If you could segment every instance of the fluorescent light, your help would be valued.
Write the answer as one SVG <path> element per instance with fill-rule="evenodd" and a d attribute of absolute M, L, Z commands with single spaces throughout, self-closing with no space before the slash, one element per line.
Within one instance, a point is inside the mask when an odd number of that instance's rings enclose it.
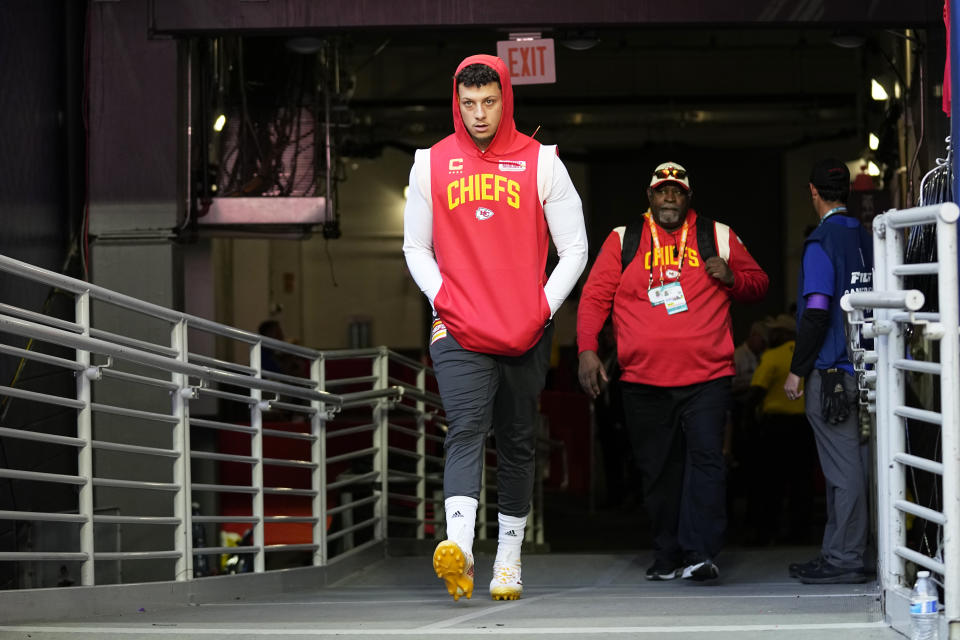
<path fill-rule="evenodd" d="M 879 140 L 878 136 L 871 132 L 869 135 L 869 146 L 870 150 L 875 151 L 879 148 Z"/>
<path fill-rule="evenodd" d="M 298 37 L 291 38 L 286 41 L 286 47 L 293 52 L 306 55 L 309 54 L 314 54 L 318 52 L 323 48 L 325 41 L 319 38 L 310 36 Z"/>
<path fill-rule="evenodd" d="M 880 170 L 878 166 L 871 160 L 868 164 L 868 169 L 867 171 L 870 176 L 880 176 Z"/>
<path fill-rule="evenodd" d="M 886 91 L 880 83 L 875 79 L 871 79 L 871 96 L 873 100 L 880 101 L 886 101 L 889 97 Z"/>
<path fill-rule="evenodd" d="M 214 131 L 218 132 L 222 131 L 222 130 L 225 125 L 226 121 L 226 117 L 224 114 L 220 114 L 217 118 L 213 126 Z"/>

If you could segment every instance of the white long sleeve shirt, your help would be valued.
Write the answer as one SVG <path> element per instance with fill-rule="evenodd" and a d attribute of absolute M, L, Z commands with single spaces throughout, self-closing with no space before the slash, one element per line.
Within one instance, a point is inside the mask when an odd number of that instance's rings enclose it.
<path fill-rule="evenodd" d="M 557 155 L 556 146 L 541 145 L 538 158 L 537 188 L 551 238 L 557 250 L 559 261 L 544 287 L 552 318 L 575 285 L 587 263 L 587 239 L 581 201 L 565 167 Z M 416 151 L 414 163 L 410 173 L 408 194 L 404 212 L 404 240 L 403 249 L 408 267 L 415 281 L 432 304 L 441 287 L 442 278 L 433 249 L 433 215 L 432 211 L 430 149 Z"/>

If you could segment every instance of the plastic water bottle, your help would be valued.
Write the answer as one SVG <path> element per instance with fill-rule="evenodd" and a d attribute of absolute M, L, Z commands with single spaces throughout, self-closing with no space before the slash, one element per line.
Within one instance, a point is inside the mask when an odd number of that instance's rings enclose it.
<path fill-rule="evenodd" d="M 918 571 L 916 582 L 912 590 L 910 607 L 911 621 L 911 640 L 937 640 L 939 628 L 938 621 L 938 595 L 936 586 L 930 576 L 929 571 Z"/>

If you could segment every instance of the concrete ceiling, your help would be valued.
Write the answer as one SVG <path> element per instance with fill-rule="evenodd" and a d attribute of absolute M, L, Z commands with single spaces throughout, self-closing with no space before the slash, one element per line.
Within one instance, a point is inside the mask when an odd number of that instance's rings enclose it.
<path fill-rule="evenodd" d="M 860 31 L 864 44 L 856 49 L 836 46 L 836 29 L 759 27 L 755 28 L 615 28 L 574 31 L 563 29 L 542 30 L 542 36 L 556 39 L 557 84 L 527 85 L 515 87 L 518 128 L 530 134 L 540 126 L 539 138 L 564 145 L 565 152 L 590 152 L 666 142 L 711 147 L 791 146 L 863 133 L 871 119 L 881 119 L 883 108 L 868 100 L 870 77 L 887 72 L 885 59 L 896 55 L 899 38 L 886 30 Z M 474 53 L 496 53 L 496 42 L 509 36 L 500 29 L 375 31 L 338 37 L 341 64 L 350 85 L 346 106 L 356 142 L 387 143 L 403 148 L 426 146 L 451 131 L 450 78 L 460 59 Z M 598 41 L 588 50 L 569 50 L 563 42 L 586 35 Z"/>
<path fill-rule="evenodd" d="M 942 71 L 942 2 L 938 0 L 739 0 L 735 2 L 688 0 L 666 3 L 655 0 L 555 0 L 547 2 L 440 0 L 323 0 L 167 0 L 150 4 L 149 27 L 152 34 L 177 37 L 222 35 L 282 39 L 309 37 L 337 43 L 337 62 L 347 82 L 337 119 L 351 128 L 349 138 L 357 150 L 391 144 L 405 149 L 425 145 L 450 131 L 449 78 L 457 63 L 468 54 L 496 51 L 496 43 L 515 31 L 536 32 L 556 40 L 557 84 L 517 88 L 517 126 L 574 150 L 629 148 L 646 143 L 675 142 L 713 147 L 746 146 L 788 146 L 861 134 L 884 116 L 866 99 L 870 76 L 890 72 L 890 63 L 901 64 L 902 41 L 894 34 L 917 28 L 941 55 L 937 63 Z M 569 50 L 563 43 L 592 37 L 598 44 L 587 50 Z M 842 48 L 835 43 L 853 34 L 863 42 L 859 48 Z"/>

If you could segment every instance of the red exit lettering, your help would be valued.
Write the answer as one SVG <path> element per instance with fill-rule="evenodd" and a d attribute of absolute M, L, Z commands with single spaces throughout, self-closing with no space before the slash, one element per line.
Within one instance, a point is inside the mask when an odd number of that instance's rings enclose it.
<path fill-rule="evenodd" d="M 556 73 L 553 43 L 553 39 L 538 39 L 536 40 L 527 40 L 501 41 L 497 43 L 498 54 L 507 66 L 514 84 L 556 83 Z"/>
<path fill-rule="evenodd" d="M 512 47 L 509 49 L 508 60 L 511 76 L 535 76 L 544 74 L 546 46 L 540 45 L 533 48 L 516 48 Z"/>

